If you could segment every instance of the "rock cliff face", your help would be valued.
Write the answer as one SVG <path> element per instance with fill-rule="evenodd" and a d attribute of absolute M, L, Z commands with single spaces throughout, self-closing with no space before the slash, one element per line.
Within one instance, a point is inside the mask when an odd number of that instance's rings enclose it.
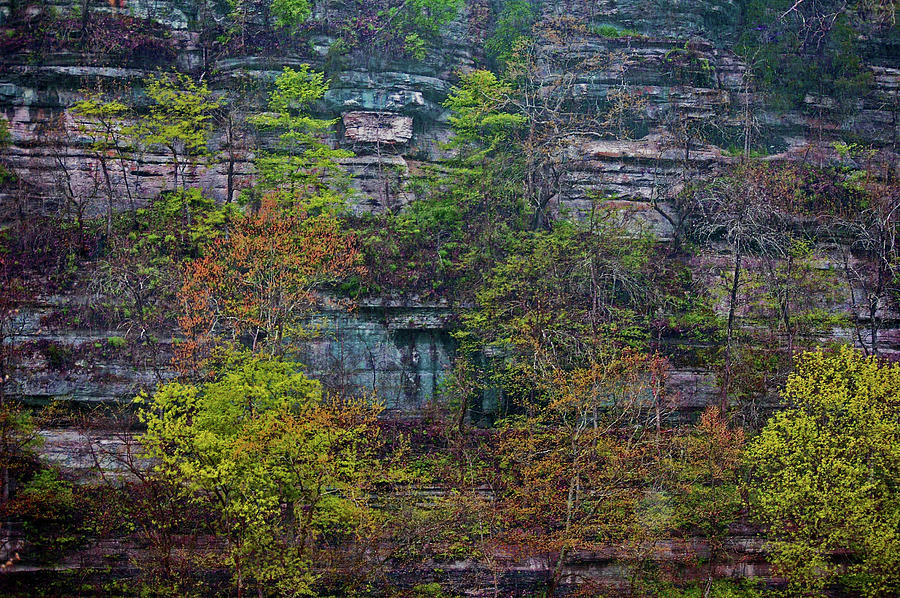
<path fill-rule="evenodd" d="M 327 32 L 305 32 L 302 43 L 271 40 L 216 52 L 209 32 L 226 17 L 228 3 L 197 0 L 110 0 L 109 4 L 55 0 L 33 5 L 16 0 L 0 0 L 0 25 L 22 11 L 37 17 L 30 29 L 0 39 L 0 115 L 9 121 L 13 142 L 0 157 L 18 176 L 18 184 L 0 186 L 0 226 L 11 211 L 37 215 L 67 210 L 65 197 L 79 197 L 87 215 L 103 215 L 109 206 L 99 186 L 100 165 L 71 108 L 89 89 L 113 90 L 138 107 L 147 107 L 142 79 L 159 68 L 202 74 L 212 90 L 250 113 L 264 110 L 266 90 L 283 67 L 308 63 L 327 72 L 331 86 L 316 110 L 337 123 L 330 144 L 355 153 L 344 161 L 358 191 L 351 207 L 357 213 L 400 210 L 416 198 L 408 183 L 412 174 L 449 156 L 449 113 L 443 106 L 460 72 L 486 65 L 484 42 L 495 17 L 496 1 L 470 0 L 420 61 L 363 46 L 336 53 L 337 38 Z M 831 142 L 852 136 L 895 154 L 900 133 L 900 47 L 876 39 L 861 68 L 872 75 L 872 90 L 848 108 L 828 97 L 807 95 L 801 109 L 783 110 L 755 87 L 747 67 L 734 50 L 742 24 L 737 0 L 544 0 L 539 19 L 559 26 L 539 36 L 537 55 L 548 81 L 581 58 L 603 55 L 602 65 L 575 71 L 573 85 L 585 111 L 600 113 L 626 85 L 633 92 L 636 110 L 620 122 L 616 139 L 577 134 L 554 158 L 561 174 L 550 208 L 557 213 L 586 214 L 597 194 L 612 198 L 610 205 L 638 215 L 662 240 L 671 240 L 679 217 L 672 202 L 688 174 L 709 172 L 734 162 L 744 129 L 753 126 L 753 148 L 775 161 L 837 158 Z M 65 291 L 40 293 L 17 311 L 8 328 L 19 359 L 3 392 L 38 404 L 60 399 L 84 403 L 116 403 L 172 377 L 173 329 L 148 344 L 122 345 L 121 337 L 131 333 L 77 316 L 92 300 L 88 273 Z M 333 388 L 374 393 L 403 418 L 424 408 L 438 394 L 457 348 L 450 332 L 456 314 L 447 303 L 395 297 L 387 289 L 384 298 L 364 303 L 351 313 L 327 308 L 310 319 L 309 329 L 318 331 L 297 356 L 311 374 Z M 234 199 L 253 177 L 251 143 L 229 145 L 227 123 L 215 122 L 211 158 L 189 168 L 186 181 L 222 203 Z M 117 210 L 143 206 L 168 186 L 172 165 L 168 155 L 148 152 L 126 159 L 112 175 Z M 670 380 L 679 392 L 678 416 L 689 420 L 718 397 L 716 375 L 676 356 Z M 751 529 L 734 529 L 714 575 L 769 578 L 761 539 Z M 580 553 L 569 559 L 563 579 L 615 585 L 623 579 L 611 547 L 609 553 Z M 91 467 L 83 437 L 69 429 L 45 429 L 44 457 L 77 472 Z M 659 544 L 651 559 L 683 568 L 686 579 L 698 576 L 696 564 L 709 556 L 710 547 L 688 541 Z M 140 546 L 94 546 L 61 566 L 115 566 Z M 490 573 L 463 559 L 443 564 L 444 576 L 489 595 Z M 515 594 L 552 568 L 548 561 L 519 562 L 505 573 L 503 590 Z M 900 353 L 900 314 L 880 310 L 884 352 Z M 835 303 L 846 312 L 865 302 L 863 289 L 852 289 Z M 429 566 L 397 574 L 409 586 L 438 574 Z M 79 11 L 86 4 L 101 27 L 79 35 Z M 488 388 L 474 423 L 487 422 L 496 400 Z M 316 15 L 339 14 L 348 8 L 339 2 L 316 2 Z M 708 250 L 709 270 L 720 268 L 730 257 L 713 247 Z M 80 35 L 90 38 L 75 52 L 67 41 Z M 111 444 L 121 441 L 98 434 L 95 442 Z M 834 337 L 853 338 L 849 330 L 834 330 Z M 262 147 L 273 141 L 254 130 Z"/>
<path fill-rule="evenodd" d="M 113 54 L 78 55 L 64 49 L 6 52 L 0 82 L 0 109 L 11 124 L 15 143 L 7 158 L 40 197 L 52 198 L 67 167 L 75 189 L 90 189 L 93 163 L 80 146 L 73 116 L 67 111 L 83 90 L 99 84 L 125 90 L 137 104 L 143 102 L 139 78 L 161 66 L 208 73 L 211 88 L 224 95 L 246 94 L 241 82 L 270 82 L 282 67 L 307 62 L 330 71 L 331 87 L 320 107 L 324 115 L 340 119 L 335 143 L 353 150 L 359 156 L 349 163 L 364 194 L 359 209 L 381 210 L 404 202 L 403 177 L 417 162 L 438 160 L 446 154 L 440 145 L 449 139 L 448 113 L 442 106 L 459 71 L 484 63 L 482 45 L 487 24 L 475 18 L 487 8 L 472 1 L 422 61 L 384 56 L 361 47 L 335 61 L 328 55 L 335 38 L 315 35 L 307 46 L 283 49 L 283 54 L 210 56 L 198 27 L 200 4 L 163 2 L 150 9 L 141 3 L 107 11 L 112 15 L 146 15 L 161 26 L 157 42 L 166 49 L 148 56 L 138 53 L 126 60 Z M 732 50 L 741 13 L 736 2 L 549 2 L 543 4 L 543 19 L 568 18 L 582 25 L 563 41 L 554 36 L 542 39 L 540 52 L 546 61 L 548 78 L 554 74 L 554 54 L 613 55 L 607 67 L 578 74 L 578 96 L 597 108 L 608 100 L 609 92 L 624 84 L 637 87 L 645 106 L 632 124 L 629 141 L 584 141 L 562 156 L 567 176 L 558 203 L 582 206 L 589 191 L 602 189 L 632 200 L 647 200 L 670 188 L 673 178 L 682 175 L 685 150 L 674 129 L 680 121 L 714 121 L 720 133 L 695 138 L 686 159 L 695 169 L 730 160 L 726 152 L 748 108 L 761 129 L 756 146 L 777 158 L 805 151 L 812 140 L 820 143 L 851 132 L 871 143 L 895 147 L 900 133 L 897 97 L 900 73 L 888 47 L 862 67 L 872 72 L 875 88 L 850 111 L 838 110 L 830 98 L 807 97 L 804 111 L 776 111 L 744 76 L 746 67 Z M 162 189 L 169 164 L 166 155 L 144 155 L 140 163 L 131 165 L 137 198 L 145 200 Z M 227 187 L 224 160 L 196 169 L 191 180 L 219 199 L 225 199 Z M 640 34 L 609 38 L 591 30 L 609 25 Z M 257 89 L 247 108 L 260 110 L 264 103 Z M 49 124 L 62 114 L 65 130 L 51 132 Z M 63 14 L 73 6 L 61 4 L 50 8 Z M 237 169 L 242 178 L 250 173 L 244 162 Z"/>
<path fill-rule="evenodd" d="M 384 302 L 365 305 L 351 314 L 341 311 L 323 311 L 309 321 L 307 328 L 314 334 L 298 358 L 312 375 L 332 388 L 365 394 L 374 390 L 388 408 L 413 411 L 424 406 L 434 397 L 443 374 L 451 364 L 454 344 L 447 331 L 447 322 L 452 315 L 446 306 Z M 70 323 L 63 325 L 47 323 L 63 309 L 72 309 L 71 296 L 54 295 L 21 310 L 10 326 L 17 332 L 13 340 L 21 350 L 16 373 L 4 387 L 8 394 L 40 403 L 53 398 L 86 402 L 115 402 L 129 399 L 141 390 L 173 377 L 171 339 L 165 339 L 151 351 L 115 347 L 115 340 L 120 331 Z"/>
<path fill-rule="evenodd" d="M 472 0 L 420 61 L 361 47 L 334 57 L 334 36 L 315 34 L 302 44 L 275 44 L 274 49 L 212 53 L 207 26 L 223 19 L 225 8 L 186 0 L 154 2 L 133 1 L 92 8 L 111 30 L 132 32 L 129 46 L 111 47 L 96 41 L 89 52 L 74 52 L 46 30 L 36 29 L 6 42 L 0 62 L 0 112 L 10 123 L 14 143 L 2 156 L 19 176 L 20 188 L 4 190 L 0 202 L 34 212 L 53 212 L 66 192 L 86 198 L 87 214 L 106 210 L 97 182 L 99 164 L 87 149 L 71 107 L 87 88 L 117 89 L 138 106 L 146 103 L 140 79 L 154 69 L 174 67 L 205 76 L 216 93 L 243 102 L 250 112 L 264 107 L 264 88 L 283 67 L 307 62 L 327 70 L 332 84 L 318 110 L 337 122 L 333 144 L 355 152 L 346 162 L 360 191 L 353 206 L 358 212 L 397 209 L 414 198 L 405 185 L 411 172 L 447 156 L 448 111 L 442 106 L 459 72 L 485 63 L 483 44 L 491 22 L 491 7 L 482 0 Z M 734 49 L 742 14 L 735 0 L 675 2 L 547 0 L 542 6 L 542 20 L 580 23 L 565 36 L 541 36 L 538 53 L 550 78 L 564 57 L 608 55 L 604 66 L 577 73 L 575 86 L 587 109 L 599 110 L 623 83 L 638 91 L 640 110 L 622 125 L 628 131 L 618 139 L 577 138 L 557 156 L 562 173 L 552 209 L 584 214 L 594 194 L 616 195 L 617 207 L 642 214 L 662 238 L 670 237 L 677 215 L 669 201 L 686 172 L 704 171 L 734 160 L 728 151 L 751 115 L 757 131 L 755 146 L 777 160 L 805 155 L 813 142 L 827 153 L 829 141 L 852 133 L 880 147 L 895 148 L 900 134 L 900 66 L 895 48 L 881 47 L 862 68 L 872 71 L 874 88 L 850 110 L 838 109 L 832 99 L 808 96 L 803 110 L 778 111 L 755 89 Z M 332 319 L 331 330 L 310 346 L 310 366 L 360 386 L 374 386 L 393 406 L 419 406 L 431 396 L 452 353 L 440 307 L 408 303 L 363 310 L 349 319 Z M 117 332 L 47 324 L 49 315 L 74 298 L 47 296 L 21 312 L 19 343 L 63 343 L 82 356 L 64 375 L 35 349 L 17 379 L 7 383 L 12 393 L 36 399 L 63 397 L 87 400 L 108 400 L 126 396 L 136 387 L 167 376 L 164 366 L 104 357 L 105 339 Z M 113 180 L 122 209 L 143 204 L 165 187 L 171 164 L 166 155 L 147 153 L 126 162 Z M 251 153 L 243 152 L 226 159 L 221 151 L 213 160 L 190 169 L 187 180 L 222 202 L 238 192 L 252 176 Z M 686 368 L 679 372 L 689 402 L 699 407 L 711 390 L 709 375 Z M 57 26 L 75 27 L 78 6 L 62 2 L 24 9 L 50 15 Z M 350 372 L 334 375 L 327 361 L 335 355 L 352 355 Z M 715 123 L 713 134 L 684 135 L 683 123 Z M 0 6 L 5 19 L 22 6 L 9 0 Z M 213 150 L 225 147 L 224 128 L 217 126 Z M 610 26 L 628 35 L 605 37 L 599 31 Z M 316 11 L 343 9 L 323 4 Z"/>

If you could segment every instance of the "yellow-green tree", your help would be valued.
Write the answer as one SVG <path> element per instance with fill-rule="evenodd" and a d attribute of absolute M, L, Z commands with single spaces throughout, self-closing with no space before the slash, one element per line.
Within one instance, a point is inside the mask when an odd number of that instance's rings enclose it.
<path fill-rule="evenodd" d="M 279 135 L 275 151 L 259 151 L 255 162 L 262 190 L 275 192 L 281 202 L 288 205 L 300 202 L 307 208 L 322 208 L 341 204 L 348 189 L 349 177 L 338 161 L 353 156 L 351 152 L 341 149 L 332 149 L 326 142 L 325 138 L 335 121 L 317 118 L 311 115 L 312 107 L 324 97 L 329 85 L 323 73 L 312 70 L 304 63 L 297 71 L 287 66 L 277 78 L 268 103 L 268 111 L 251 117 L 251 122 L 262 129 L 275 130 Z"/>
<path fill-rule="evenodd" d="M 129 201 L 129 207 L 133 210 L 135 206 L 126 164 L 126 139 L 124 139 L 122 120 L 130 108 L 117 98 L 107 100 L 100 91 L 86 91 L 84 99 L 76 102 L 71 111 L 78 120 L 78 131 L 91 139 L 90 152 L 98 164 L 107 200 L 106 235 L 111 235 L 114 208 L 117 192 L 114 170 L 119 170 L 121 177 L 121 181 Z"/>
<path fill-rule="evenodd" d="M 226 540 L 228 565 L 232 569 L 239 596 L 249 589 L 281 596 L 310 595 L 323 564 L 321 556 L 324 538 L 348 546 L 365 537 L 374 516 L 368 504 L 370 489 L 379 478 L 380 464 L 376 454 L 381 444 L 376 419 L 380 409 L 361 400 L 339 400 L 324 396 L 320 383 L 304 376 L 294 364 L 283 360 L 231 355 L 220 379 L 204 385 L 166 384 L 151 397 L 141 397 L 141 417 L 148 429 L 142 439 L 159 472 L 176 481 L 187 500 L 216 513 L 216 531 Z"/>
<path fill-rule="evenodd" d="M 213 112 L 221 106 L 204 81 L 196 82 L 188 76 L 177 72 L 169 74 L 162 73 L 146 78 L 146 94 L 152 100 L 147 117 L 134 127 L 129 128 L 126 133 L 134 135 L 145 145 L 164 147 L 172 158 L 173 190 L 179 190 L 179 176 L 181 190 L 186 187 L 185 181 L 186 169 L 197 158 L 206 154 Z"/>
<path fill-rule="evenodd" d="M 761 519 L 768 525 L 773 562 L 786 574 L 797 594 L 818 595 L 828 583 L 837 582 L 866 596 L 896 596 L 900 589 L 900 472 L 900 365 L 867 358 L 853 348 L 843 347 L 833 352 L 820 350 L 802 355 L 782 394 L 789 406 L 773 417 L 749 447 L 747 455 L 754 472 L 755 504 Z"/>

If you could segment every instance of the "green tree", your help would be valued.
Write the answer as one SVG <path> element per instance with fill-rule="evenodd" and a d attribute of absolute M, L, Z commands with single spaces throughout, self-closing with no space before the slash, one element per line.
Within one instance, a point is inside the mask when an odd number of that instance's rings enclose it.
<path fill-rule="evenodd" d="M 0 151 L 12 144 L 12 135 L 9 128 L 9 122 L 4 118 L 0 117 Z M 14 174 L 0 161 L 0 186 L 14 180 Z"/>
<path fill-rule="evenodd" d="M 276 18 L 275 24 L 279 27 L 285 27 L 294 28 L 299 26 L 309 18 L 312 12 L 312 6 L 308 0 L 272 0 L 271 9 Z"/>
<path fill-rule="evenodd" d="M 147 117 L 127 131 L 134 134 L 147 146 L 163 146 L 172 157 L 172 188 L 176 190 L 185 188 L 185 172 L 195 159 L 206 155 L 213 113 L 220 105 L 204 81 L 196 82 L 187 75 L 175 72 L 148 75 L 145 88 L 148 97 L 152 100 Z"/>
<path fill-rule="evenodd" d="M 113 216 L 113 207 L 118 191 L 115 184 L 116 174 L 120 174 L 132 211 L 135 207 L 126 165 L 128 140 L 123 132 L 122 118 L 129 112 L 129 107 L 118 98 L 108 99 L 99 91 L 87 91 L 85 99 L 78 101 L 72 108 L 73 115 L 79 119 L 78 126 L 79 131 L 91 139 L 90 147 L 91 153 L 99 165 L 107 201 L 106 235 L 111 236 Z"/>
<path fill-rule="evenodd" d="M 465 150 L 469 162 L 477 162 L 487 158 L 492 158 L 514 140 L 513 134 L 527 123 L 526 117 L 516 112 L 510 100 L 513 89 L 510 84 L 500 79 L 492 72 L 484 70 L 474 70 L 461 75 L 459 84 L 452 88 L 450 95 L 443 105 L 451 111 L 450 123 L 455 135 L 453 144 Z"/>
<path fill-rule="evenodd" d="M 31 415 L 17 403 L 4 396 L 0 388 L 0 506 L 10 499 L 13 480 L 18 479 L 22 474 L 27 472 L 30 463 L 35 457 L 34 452 L 39 446 L 42 439 L 37 432 Z"/>
<path fill-rule="evenodd" d="M 426 42 L 436 40 L 440 34 L 440 29 L 454 19 L 464 4 L 463 0 L 405 0 L 399 3 L 391 1 L 379 14 L 387 23 L 389 29 L 393 36 L 402 41 L 404 51 L 408 55 L 418 60 L 425 59 Z"/>
<path fill-rule="evenodd" d="M 266 191 L 274 190 L 282 203 L 289 205 L 302 200 L 305 208 L 326 208 L 341 205 L 348 188 L 348 177 L 338 160 L 354 155 L 347 150 L 333 149 L 323 139 L 335 121 L 317 118 L 310 114 L 313 105 L 324 97 L 329 85 L 323 73 L 311 70 L 309 65 L 303 64 L 298 71 L 287 66 L 275 81 L 275 88 L 270 95 L 267 112 L 251 117 L 251 122 L 260 128 L 278 130 L 279 139 L 276 151 L 260 151 L 255 163 L 260 179 L 260 187 Z"/>
<path fill-rule="evenodd" d="M 11 134 L 9 130 L 9 122 L 4 118 L 0 118 L 0 148 L 8 146 L 12 142 L 12 138 Z"/>
<path fill-rule="evenodd" d="M 514 48 L 521 38 L 528 36 L 537 16 L 537 12 L 533 3 L 527 0 L 512 0 L 505 3 L 497 18 L 496 24 L 493 33 L 484 43 L 489 56 L 502 65 L 509 59 Z"/>
<path fill-rule="evenodd" d="M 827 583 L 837 582 L 866 596 L 895 596 L 900 590 L 900 498 L 896 481 L 900 476 L 900 364 L 886 364 L 846 346 L 832 352 L 820 350 L 802 355 L 782 394 L 789 406 L 772 418 L 747 450 L 747 458 L 753 470 L 754 501 L 761 519 L 768 525 L 772 560 L 788 577 L 797 594 L 820 595 Z"/>
<path fill-rule="evenodd" d="M 366 537 L 366 525 L 375 515 L 368 503 L 369 495 L 382 470 L 377 454 L 381 444 L 376 419 L 380 408 L 363 400 L 341 400 L 324 396 L 320 383 L 304 376 L 291 361 L 232 355 L 226 357 L 225 373 L 214 382 L 198 386 L 173 383 L 160 387 L 152 397 L 139 396 L 140 416 L 147 427 L 143 440 L 148 456 L 155 460 L 158 472 L 177 482 L 185 499 L 216 513 L 216 531 L 227 541 L 227 562 L 233 571 L 239 597 L 246 590 L 255 587 L 261 597 L 269 592 L 282 596 L 311 595 L 320 567 L 313 568 L 324 540 L 349 543 Z"/>
<path fill-rule="evenodd" d="M 449 23 L 458 13 L 464 4 L 463 0 L 406 0 L 398 3 L 394 2 L 385 11 L 386 16 L 391 19 L 394 26 L 402 29 L 403 33 L 407 35 L 412 33 L 433 39 L 439 35 L 441 27 Z"/>

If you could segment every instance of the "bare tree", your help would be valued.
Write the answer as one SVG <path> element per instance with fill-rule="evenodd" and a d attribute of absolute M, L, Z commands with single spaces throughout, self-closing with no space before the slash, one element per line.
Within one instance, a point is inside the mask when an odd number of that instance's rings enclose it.
<path fill-rule="evenodd" d="M 864 174 L 858 185 L 867 192 L 867 203 L 853 218 L 833 218 L 830 224 L 841 252 L 844 271 L 852 306 L 857 313 L 855 319 L 857 341 L 868 354 L 879 354 L 879 335 L 885 308 L 900 299 L 900 200 L 900 186 L 890 161 L 877 162 L 871 159 L 866 168 L 856 172 Z M 863 336 L 863 328 L 860 319 L 868 325 L 867 338 Z M 858 299 L 860 290 L 864 296 Z"/>
<path fill-rule="evenodd" d="M 37 130 L 37 136 L 45 143 L 54 166 L 52 178 L 56 195 L 62 201 L 56 206 L 59 213 L 63 218 L 76 224 L 79 238 L 79 248 L 83 247 L 86 219 L 92 215 L 93 207 L 103 183 L 96 169 L 96 164 L 88 160 L 84 160 L 83 152 L 73 134 L 70 118 L 67 113 L 63 112 L 49 120 Z"/>
<path fill-rule="evenodd" d="M 719 176 L 682 199 L 682 211 L 689 215 L 689 232 L 700 241 L 724 243 L 731 252 L 732 265 L 727 294 L 727 309 L 720 408 L 724 412 L 728 405 L 728 395 L 732 374 L 732 354 L 737 324 L 737 316 L 745 261 L 751 254 L 782 258 L 788 254 L 790 246 L 787 220 L 774 205 L 761 180 L 757 177 L 752 163 L 746 162 L 725 176 Z"/>
<path fill-rule="evenodd" d="M 535 41 L 523 40 L 514 48 L 512 57 L 507 63 L 506 77 L 515 89 L 508 97 L 509 106 L 524 119 L 525 125 L 519 139 L 524 157 L 524 190 L 533 211 L 532 229 L 544 228 L 550 219 L 550 203 L 560 199 L 566 184 L 565 176 L 571 165 L 566 150 L 579 140 L 587 138 L 628 137 L 627 118 L 644 107 L 643 100 L 623 81 L 627 65 L 621 53 L 593 51 L 585 42 L 588 31 L 584 25 L 569 16 L 543 20 L 535 29 Z M 621 84 L 613 88 L 606 98 L 589 98 L 582 93 L 583 83 L 610 71 L 621 76 Z"/>
<path fill-rule="evenodd" d="M 184 584 L 190 578 L 191 560 L 196 553 L 203 521 L 195 519 L 190 506 L 181 498 L 181 489 L 154 468 L 140 442 L 140 427 L 132 407 L 126 406 L 103 414 L 87 412 L 77 420 L 76 427 L 82 438 L 83 449 L 91 464 L 91 473 L 107 491 L 103 496 L 112 504 L 105 505 L 109 512 L 124 512 L 134 527 L 135 534 L 149 550 L 139 552 L 132 557 L 144 576 L 166 585 Z"/>

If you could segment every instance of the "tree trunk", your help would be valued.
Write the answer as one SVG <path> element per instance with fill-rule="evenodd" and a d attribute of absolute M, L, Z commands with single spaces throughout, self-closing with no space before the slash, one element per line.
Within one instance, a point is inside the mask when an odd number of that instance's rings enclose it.
<path fill-rule="evenodd" d="M 731 352 L 733 337 L 736 306 L 739 287 L 742 262 L 742 250 L 740 246 L 736 246 L 735 251 L 733 278 L 730 295 L 729 309 L 726 332 L 726 340 L 724 358 L 724 374 L 722 384 L 720 404 L 720 412 L 724 415 L 727 409 L 729 384 L 731 380 Z"/>
<path fill-rule="evenodd" d="M 107 207 L 106 230 L 107 239 L 111 237 L 113 202 L 113 192 L 111 179 L 105 157 L 100 159 L 101 168 L 103 173 L 107 191 Z"/>

